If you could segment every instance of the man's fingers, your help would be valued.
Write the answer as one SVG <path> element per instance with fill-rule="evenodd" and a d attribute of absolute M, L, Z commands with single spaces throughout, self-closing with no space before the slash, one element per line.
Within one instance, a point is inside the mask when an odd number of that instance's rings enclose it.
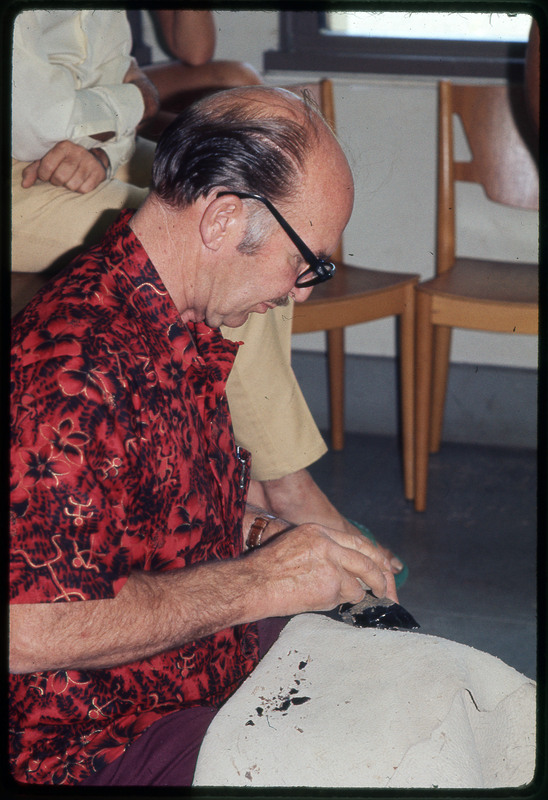
<path fill-rule="evenodd" d="M 364 595 L 363 585 L 371 589 L 376 596 L 381 597 L 386 595 L 388 589 L 387 571 L 382 571 L 377 564 L 367 556 L 357 551 L 343 547 L 343 554 L 340 560 L 341 566 L 353 580 L 344 583 L 341 588 L 352 595 L 344 598 L 344 602 L 359 602 Z"/>
<path fill-rule="evenodd" d="M 105 172 L 103 167 L 96 161 L 91 164 L 81 164 L 77 167 L 69 178 L 65 181 L 64 185 L 72 191 L 82 193 L 87 193 L 96 187 L 105 177 Z"/>
<path fill-rule="evenodd" d="M 281 616 L 310 611 L 328 610 L 346 602 L 357 603 L 364 597 L 364 585 L 379 597 L 387 596 L 396 601 L 394 577 L 387 562 L 371 543 L 362 543 L 362 536 L 328 529 L 316 523 L 306 523 L 274 536 L 249 556 L 250 562 L 259 561 L 272 588 L 276 613 Z"/>
<path fill-rule="evenodd" d="M 27 185 L 32 185 L 37 176 L 40 180 L 48 181 L 54 186 L 59 187 L 63 186 L 73 192 L 84 193 L 91 191 L 105 179 L 105 170 L 101 163 L 92 155 L 85 150 L 82 154 L 78 153 L 76 158 L 73 153 L 59 161 L 51 159 L 43 159 L 42 162 L 37 162 L 36 177 Z"/>
<path fill-rule="evenodd" d="M 395 575 L 391 570 L 389 573 L 385 574 L 387 585 L 385 596 L 397 603 L 399 601 L 396 588 L 395 581 Z"/>
<path fill-rule="evenodd" d="M 23 171 L 22 184 L 23 188 L 31 187 L 37 180 L 48 182 L 57 187 L 65 187 L 73 192 L 86 193 L 92 190 L 105 179 L 106 172 L 102 163 L 91 153 L 86 148 L 68 141 L 63 141 L 57 143 L 43 158 L 30 163 Z"/>
<path fill-rule="evenodd" d="M 343 594 L 345 594 L 343 602 L 353 604 L 359 603 L 364 597 L 366 590 L 370 588 L 365 582 L 358 578 L 353 576 L 349 576 L 348 587 L 348 591 Z M 345 587 L 342 587 L 344 592 Z"/>
<path fill-rule="evenodd" d="M 352 578 L 352 583 L 345 583 L 345 591 L 355 596 L 356 588 L 356 578 L 362 580 L 373 592 L 378 597 L 386 596 L 393 600 L 398 601 L 394 577 L 389 559 L 384 554 L 372 541 L 358 533 L 351 533 L 329 529 L 319 525 L 314 527 L 319 528 L 342 548 L 339 558 L 339 564 Z M 350 597 L 342 602 L 354 602 Z M 363 598 L 362 593 L 355 602 Z"/>
<path fill-rule="evenodd" d="M 383 551 L 369 539 L 359 533 L 351 533 L 333 530 L 324 528 L 325 532 L 341 546 L 356 550 L 370 558 L 383 571 L 391 571 L 392 568 L 389 560 Z"/>
<path fill-rule="evenodd" d="M 80 181 L 74 180 L 77 173 L 77 166 L 69 161 L 64 161 L 51 173 L 47 179 L 53 186 L 64 186 L 72 191 L 76 191 Z"/>
<path fill-rule="evenodd" d="M 359 603 L 364 597 L 367 590 L 370 589 L 378 597 L 387 597 L 395 602 L 399 602 L 396 590 L 393 573 L 384 573 L 385 582 L 384 586 L 384 590 L 376 591 L 374 587 L 360 578 L 355 576 L 342 587 L 342 591 L 345 599 L 341 602 L 354 604 Z M 371 578 L 371 584 L 375 583 L 375 579 Z"/>
<path fill-rule="evenodd" d="M 28 188 L 33 185 L 36 181 L 38 176 L 38 172 L 40 164 L 40 160 L 36 160 L 27 165 L 24 169 L 22 173 L 22 183 L 21 181 L 22 188 Z"/>
<path fill-rule="evenodd" d="M 385 596 L 397 602 L 398 601 L 394 577 L 389 560 L 370 540 L 360 535 L 349 534 L 330 531 L 330 534 L 343 549 L 344 557 L 341 561 L 341 566 L 356 578 L 364 583 L 379 597 Z M 349 599 L 348 602 L 356 602 L 363 598 L 363 592 L 357 601 Z M 355 592 L 355 586 L 352 586 L 352 591 Z"/>

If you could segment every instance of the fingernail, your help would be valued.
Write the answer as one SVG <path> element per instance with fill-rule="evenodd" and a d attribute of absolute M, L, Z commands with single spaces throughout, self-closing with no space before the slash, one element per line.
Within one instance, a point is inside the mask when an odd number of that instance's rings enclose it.
<path fill-rule="evenodd" d="M 395 568 L 397 572 L 401 572 L 404 566 L 402 562 L 396 557 L 395 557 L 391 559 L 391 565 Z"/>

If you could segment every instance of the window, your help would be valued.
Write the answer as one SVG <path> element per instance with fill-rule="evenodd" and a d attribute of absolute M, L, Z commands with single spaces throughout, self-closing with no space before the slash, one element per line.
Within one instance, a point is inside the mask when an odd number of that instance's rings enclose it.
<path fill-rule="evenodd" d="M 326 31 L 370 37 L 452 40 L 527 42 L 532 18 L 528 14 L 506 13 L 436 12 L 404 11 L 387 12 L 371 11 L 341 11 L 324 13 L 323 29 Z"/>
<path fill-rule="evenodd" d="M 421 75 L 460 76 L 521 79 L 526 46 L 532 17 L 523 13 L 510 14 L 445 12 L 376 11 L 347 11 L 280 11 L 280 50 L 265 52 L 265 68 L 342 72 L 360 72 Z"/>

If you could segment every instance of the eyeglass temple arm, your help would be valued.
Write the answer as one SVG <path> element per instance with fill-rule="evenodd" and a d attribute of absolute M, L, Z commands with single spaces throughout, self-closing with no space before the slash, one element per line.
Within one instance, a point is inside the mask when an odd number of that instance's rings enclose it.
<path fill-rule="evenodd" d="M 260 195 L 233 191 L 222 191 L 216 196 L 233 195 L 242 199 L 255 199 L 264 204 L 299 250 L 304 258 L 311 264 L 318 262 L 318 258 L 308 247 L 304 242 L 289 225 L 284 218 L 272 204 L 268 199 Z"/>

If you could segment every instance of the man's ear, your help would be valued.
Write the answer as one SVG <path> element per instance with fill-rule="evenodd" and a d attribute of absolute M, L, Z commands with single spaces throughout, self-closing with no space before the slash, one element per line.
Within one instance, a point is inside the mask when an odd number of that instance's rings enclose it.
<path fill-rule="evenodd" d="M 200 232 L 204 245 L 211 250 L 218 250 L 227 239 L 236 236 L 238 243 L 243 237 L 243 233 L 245 229 L 246 217 L 244 206 L 240 198 L 230 195 L 215 197 L 206 204 L 200 223 Z"/>

